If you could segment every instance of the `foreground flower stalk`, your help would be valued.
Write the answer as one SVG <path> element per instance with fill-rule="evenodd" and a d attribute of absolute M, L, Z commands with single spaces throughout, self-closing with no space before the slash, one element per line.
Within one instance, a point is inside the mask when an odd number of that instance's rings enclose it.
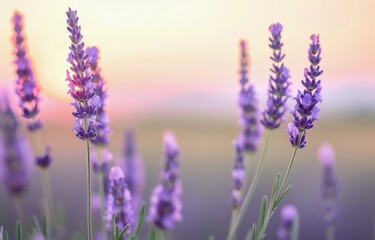
<path fill-rule="evenodd" d="M 281 52 L 283 44 L 281 41 L 281 33 L 283 29 L 281 23 L 278 23 L 270 25 L 269 30 L 271 34 L 270 42 L 269 46 L 273 52 L 271 59 L 273 63 L 271 70 L 272 73 L 269 80 L 268 98 L 266 110 L 263 113 L 263 118 L 261 122 L 266 129 L 263 147 L 256 169 L 248 190 L 245 195 L 243 203 L 239 209 L 238 213 L 232 222 L 227 239 L 236 239 L 236 234 L 245 214 L 252 199 L 263 171 L 265 161 L 265 157 L 268 146 L 271 131 L 280 127 L 280 126 L 284 120 L 284 115 L 286 111 L 286 103 L 289 97 L 289 88 L 290 84 L 289 79 L 289 70 L 284 65 L 283 61 L 286 55 Z"/>
<path fill-rule="evenodd" d="M 72 104 L 75 108 L 73 115 L 77 118 L 73 128 L 78 138 L 86 142 L 87 181 L 87 236 L 89 240 L 93 239 L 92 223 L 91 194 L 91 165 L 90 144 L 90 140 L 97 136 L 97 129 L 100 123 L 96 122 L 96 115 L 101 102 L 95 91 L 95 87 L 92 81 L 92 75 L 89 70 L 89 55 L 85 53 L 84 48 L 83 37 L 81 33 L 81 28 L 78 24 L 78 20 L 77 11 L 73 11 L 69 8 L 66 13 L 67 17 L 67 28 L 70 34 L 69 37 L 71 41 L 70 50 L 67 61 L 71 64 L 70 68 L 72 75 L 68 69 L 67 72 L 67 78 L 69 89 L 68 93 L 71 95 L 74 100 Z"/>
<path fill-rule="evenodd" d="M 306 135 L 307 129 L 312 129 L 314 121 L 318 120 L 317 114 L 319 110 L 316 105 L 321 99 L 320 93 L 321 89 L 320 82 L 322 81 L 315 79 L 324 71 L 321 71 L 319 66 L 321 49 L 318 35 L 312 35 L 311 38 L 312 42 L 308 52 L 308 58 L 311 64 L 309 69 L 305 69 L 305 80 L 301 81 L 305 89 L 302 94 L 299 90 L 297 95 L 295 108 L 291 113 L 295 118 L 292 122 L 288 124 L 289 141 L 294 148 L 292 156 L 281 184 L 280 183 L 281 174 L 279 173 L 275 179 L 269 203 L 266 195 L 264 198 L 260 210 L 260 215 L 258 223 L 253 225 L 253 240 L 260 240 L 264 239 L 266 230 L 273 214 L 290 189 L 292 185 L 286 186 L 291 173 L 295 160 L 298 149 L 302 148 L 306 146 Z"/>

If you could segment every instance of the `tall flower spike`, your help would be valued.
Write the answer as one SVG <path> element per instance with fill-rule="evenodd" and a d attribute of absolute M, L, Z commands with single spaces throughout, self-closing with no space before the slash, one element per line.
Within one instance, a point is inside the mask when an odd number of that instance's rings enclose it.
<path fill-rule="evenodd" d="M 248 61 L 247 44 L 245 40 L 241 40 L 240 45 L 240 49 L 241 53 L 240 58 L 240 76 L 241 74 L 240 83 L 241 87 L 239 95 L 239 99 L 238 103 L 240 111 L 240 122 L 242 129 L 239 135 L 239 142 L 245 151 L 251 152 L 255 152 L 259 143 L 260 139 L 260 132 L 258 115 L 258 104 L 255 91 L 254 86 L 249 86 L 248 71 L 248 67 L 249 63 Z"/>
<path fill-rule="evenodd" d="M 96 115 L 101 103 L 99 98 L 95 92 L 95 86 L 92 80 L 92 75 L 90 70 L 89 72 L 90 64 L 89 55 L 85 53 L 84 48 L 83 37 L 81 33 L 81 28 L 78 24 L 78 20 L 77 11 L 73 11 L 69 8 L 68 12 L 66 13 L 68 18 L 67 21 L 68 26 L 67 28 L 70 34 L 71 45 L 69 46 L 70 51 L 67 60 L 71 65 L 70 69 L 72 74 L 67 69 L 67 78 L 69 89 L 68 94 L 70 94 L 74 100 L 72 104 L 75 108 L 75 112 L 72 113 L 77 119 L 73 128 L 75 131 L 77 137 L 83 140 L 96 138 L 97 134 L 97 129 L 100 124 L 96 120 Z"/>
<path fill-rule="evenodd" d="M 29 120 L 28 125 L 28 129 L 31 131 L 36 131 L 43 126 L 38 118 L 39 108 L 39 93 L 40 91 L 34 76 L 31 66 L 30 60 L 27 54 L 27 49 L 23 32 L 23 17 L 20 13 L 16 12 L 13 17 L 14 31 L 14 38 L 15 54 L 16 58 L 15 63 L 17 67 L 16 93 L 19 97 L 19 105 L 22 110 L 22 116 Z"/>
<path fill-rule="evenodd" d="M 13 196 L 18 196 L 23 194 L 27 189 L 30 178 L 31 148 L 29 144 L 25 138 L 21 137 L 18 133 L 18 122 L 8 102 L 6 96 L 0 103 L 0 127 L 3 136 L 0 140 L 2 150 L 1 153 L 2 154 L 1 159 L 3 163 L 1 163 L 1 168 L 4 169 L 4 183 L 9 193 Z"/>
<path fill-rule="evenodd" d="M 140 206 L 142 201 L 142 195 L 144 183 L 144 171 L 142 159 L 137 151 L 135 135 L 134 131 L 128 129 L 125 133 L 124 163 L 123 161 L 125 176 L 125 181 L 132 196 L 133 209 L 138 212 Z"/>
<path fill-rule="evenodd" d="M 239 143 L 238 141 L 234 141 L 233 144 L 236 150 L 236 155 L 234 159 L 234 166 L 232 172 L 232 198 L 231 205 L 232 203 L 232 208 L 239 208 L 242 202 L 242 193 L 241 191 L 243 186 L 245 174 L 244 155 L 244 151 L 242 147 Z"/>
<path fill-rule="evenodd" d="M 129 191 L 127 188 L 123 171 L 118 167 L 112 167 L 109 174 L 110 186 L 110 192 L 108 196 L 107 202 L 106 217 L 107 227 L 110 231 L 112 217 L 114 214 L 115 218 L 115 222 L 117 226 L 121 229 L 125 227 L 129 223 L 131 231 L 134 226 L 133 211 L 131 205 L 131 196 Z"/>
<path fill-rule="evenodd" d="M 293 122 L 288 125 L 289 140 L 292 146 L 295 147 L 302 148 L 306 146 L 306 132 L 314 126 L 314 122 L 319 120 L 318 116 L 319 108 L 316 106 L 318 102 L 321 102 L 321 80 L 316 79 L 324 72 L 320 68 L 319 64 L 321 60 L 320 53 L 321 55 L 321 50 L 319 38 L 319 35 L 312 35 L 311 38 L 312 42 L 309 49 L 308 54 L 308 58 L 311 64 L 310 67 L 305 69 L 304 74 L 305 80 L 302 80 L 302 84 L 305 88 L 303 92 L 299 91 L 296 98 L 296 104 L 295 109 L 291 112 L 294 118 Z"/>
<path fill-rule="evenodd" d="M 86 47 L 86 52 L 89 56 L 89 64 L 91 73 L 93 77 L 91 81 L 94 83 L 96 95 L 100 98 L 100 103 L 97 110 L 96 117 L 97 120 L 100 124 L 97 129 L 98 135 L 94 138 L 90 139 L 92 144 L 100 146 L 105 146 L 109 144 L 109 135 L 110 131 L 109 126 L 109 121 L 106 114 L 105 109 L 105 100 L 107 97 L 107 93 L 105 87 L 105 82 L 101 74 L 101 70 L 102 69 L 98 68 L 99 51 L 97 47 Z"/>
<path fill-rule="evenodd" d="M 295 206 L 291 205 L 285 205 L 281 210 L 281 219 L 282 219 L 280 228 L 278 230 L 277 235 L 279 240 L 292 240 L 293 228 L 297 226 L 295 226 L 296 220 L 298 217 L 298 212 Z"/>
<path fill-rule="evenodd" d="M 173 133 L 167 131 L 164 135 L 164 147 L 165 155 L 164 168 L 161 174 L 161 183 L 155 187 L 150 202 L 150 211 L 148 217 L 149 221 L 153 223 L 157 227 L 164 230 L 169 230 L 174 229 L 175 223 L 182 220 L 182 213 L 181 215 L 182 205 L 180 197 L 182 193 L 182 186 L 179 177 L 179 163 L 177 159 L 179 155 L 179 150 Z"/>
<path fill-rule="evenodd" d="M 273 62 L 271 70 L 272 73 L 269 79 L 269 85 L 268 94 L 267 107 L 263 113 L 263 118 L 261 121 L 265 128 L 272 130 L 277 128 L 283 123 L 284 119 L 284 115 L 287 109 L 286 107 L 286 103 L 289 97 L 289 88 L 290 84 L 289 80 L 290 76 L 289 73 L 289 69 L 284 66 L 283 59 L 285 58 L 285 54 L 282 53 L 281 33 L 283 28 L 281 24 L 277 23 L 278 24 L 272 24 L 269 28 L 271 35 L 269 47 L 274 51 L 271 57 L 270 57 Z"/>
<path fill-rule="evenodd" d="M 329 144 L 325 143 L 327 144 L 323 144 L 319 147 L 318 154 L 318 158 L 321 164 L 322 168 L 321 193 L 322 198 L 324 202 L 324 221 L 326 228 L 328 232 L 334 232 L 334 228 L 338 218 L 339 213 L 338 209 L 336 205 L 336 201 L 338 194 L 339 190 L 337 178 L 336 179 L 334 168 L 335 156 L 333 147 Z"/>

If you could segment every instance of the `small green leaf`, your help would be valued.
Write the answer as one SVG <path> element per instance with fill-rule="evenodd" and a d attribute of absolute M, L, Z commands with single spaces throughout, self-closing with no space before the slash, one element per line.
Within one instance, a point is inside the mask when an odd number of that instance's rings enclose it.
<path fill-rule="evenodd" d="M 18 220 L 17 222 L 16 225 L 16 230 L 17 240 L 22 240 L 22 229 L 21 224 Z"/>
<path fill-rule="evenodd" d="M 4 240 L 8 240 L 9 239 L 8 232 L 6 230 L 4 233 Z"/>
<path fill-rule="evenodd" d="M 152 225 L 150 229 L 149 240 L 156 240 L 156 231 L 154 226 Z"/>
<path fill-rule="evenodd" d="M 115 228 L 115 234 L 117 240 L 117 236 L 118 236 L 120 231 L 118 225 L 116 225 Z"/>
<path fill-rule="evenodd" d="M 111 238 L 112 240 L 116 240 L 116 234 L 115 236 L 116 227 L 115 218 L 115 214 L 112 215 L 111 226 L 111 230 L 112 228 L 111 234 Z"/>
<path fill-rule="evenodd" d="M 210 235 L 208 239 L 209 240 L 214 240 L 215 239 L 213 235 Z"/>
<path fill-rule="evenodd" d="M 123 236 L 128 229 L 129 228 L 129 224 L 125 226 L 117 236 L 116 240 L 121 240 Z"/>
<path fill-rule="evenodd" d="M 33 218 L 34 224 L 38 231 L 39 233 L 41 230 L 38 218 L 36 218 L 38 217 L 34 215 Z"/>
<path fill-rule="evenodd" d="M 276 177 L 274 181 L 274 182 L 272 190 L 271 197 L 270 201 L 273 202 L 274 202 L 274 201 L 276 197 L 276 195 L 279 191 L 279 182 L 280 184 L 281 173 L 279 172 Z"/>
<path fill-rule="evenodd" d="M 135 232 L 134 234 L 136 238 L 138 236 L 142 228 L 143 223 L 145 214 L 145 204 L 143 201 L 141 208 L 138 218 L 138 220 Z"/>
<path fill-rule="evenodd" d="M 274 212 L 274 211 L 278 206 L 283 199 L 289 191 L 290 190 L 292 186 L 290 184 L 283 193 L 276 199 L 275 200 L 275 201 L 272 208 L 272 212 Z"/>
<path fill-rule="evenodd" d="M 135 240 L 136 238 L 136 237 L 133 233 L 129 239 L 130 240 Z"/>
<path fill-rule="evenodd" d="M 257 238 L 257 229 L 256 231 L 257 227 L 255 223 L 254 223 L 252 227 L 252 231 L 251 229 L 252 233 L 252 237 L 251 240 L 256 240 Z"/>
<path fill-rule="evenodd" d="M 47 220 L 46 216 L 43 216 L 43 232 L 44 236 L 48 239 L 48 227 Z"/>
<path fill-rule="evenodd" d="M 267 208 L 268 202 L 268 198 L 266 194 L 263 198 L 261 205 L 260 211 L 259 213 L 258 226 L 258 230 L 262 229 L 263 227 L 264 222 L 266 215 Z"/>

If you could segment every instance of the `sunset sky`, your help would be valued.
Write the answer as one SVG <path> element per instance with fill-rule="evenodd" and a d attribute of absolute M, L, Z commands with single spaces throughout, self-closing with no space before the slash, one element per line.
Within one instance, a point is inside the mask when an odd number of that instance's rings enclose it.
<path fill-rule="evenodd" d="M 373 0 L 330 1 L 318 0 L 302 1 L 298 0 L 272 1 L 237 0 L 233 1 L 211 0 L 111 0 L 105 1 L 91 0 L 59 1 L 37 0 L 7 1 L 0 2 L 0 77 L 1 85 L 11 86 L 15 78 L 13 61 L 12 30 L 11 18 L 15 9 L 23 13 L 28 46 L 35 70 L 49 108 L 54 109 L 53 104 L 67 104 L 70 100 L 66 92 L 65 72 L 68 67 L 66 60 L 69 43 L 65 12 L 69 6 L 78 11 L 86 46 L 97 45 L 100 49 L 100 66 L 108 84 L 110 98 L 108 104 L 117 112 L 139 113 L 145 111 L 161 111 L 171 109 L 203 110 L 208 106 L 212 109 L 230 108 L 235 105 L 238 88 L 238 43 L 241 38 L 248 40 L 251 59 L 251 80 L 258 88 L 260 99 L 264 99 L 269 73 L 271 51 L 268 47 L 268 26 L 272 23 L 279 22 L 284 25 L 283 37 L 286 65 L 290 68 L 295 92 L 303 75 L 303 68 L 308 66 L 307 51 L 311 33 L 319 33 L 321 38 L 324 75 L 322 77 L 327 99 L 331 99 L 327 105 L 333 108 L 339 102 L 350 104 L 349 100 L 354 98 L 353 92 L 363 100 L 355 98 L 353 106 L 375 101 L 374 95 L 375 85 L 374 77 L 375 35 L 373 29 L 375 4 Z"/>

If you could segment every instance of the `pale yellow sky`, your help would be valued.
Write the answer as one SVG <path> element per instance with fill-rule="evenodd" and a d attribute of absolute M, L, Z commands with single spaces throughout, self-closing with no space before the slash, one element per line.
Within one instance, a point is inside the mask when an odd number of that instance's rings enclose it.
<path fill-rule="evenodd" d="M 65 60 L 68 53 L 69 40 L 66 25 L 65 12 L 68 6 L 78 10 L 85 43 L 89 45 L 97 45 L 101 51 L 100 65 L 111 89 L 115 89 L 113 97 L 123 92 L 145 94 L 157 99 L 169 94 L 205 92 L 235 95 L 237 90 L 238 50 L 238 40 L 242 38 L 248 39 L 252 65 L 251 76 L 252 80 L 261 90 L 265 90 L 268 79 L 270 63 L 269 56 L 271 52 L 268 46 L 268 26 L 277 21 L 284 25 L 283 39 L 287 65 L 290 69 L 296 87 L 303 74 L 303 68 L 307 66 L 307 50 L 311 33 L 320 33 L 323 50 L 324 87 L 328 88 L 343 85 L 374 85 L 375 33 L 372 28 L 375 21 L 375 0 L 352 0 L 348 1 L 336 0 L 282 0 L 239 0 L 231 1 L 209 0 L 89 0 L 62 1 L 40 0 L 3 0 L 0 4 L 0 81 L 10 83 L 14 78 L 14 72 L 11 37 L 12 33 L 11 18 L 14 10 L 20 10 L 25 16 L 25 34 L 38 79 L 46 95 L 53 98 L 70 99 L 66 94 L 65 70 L 69 67 Z"/>

